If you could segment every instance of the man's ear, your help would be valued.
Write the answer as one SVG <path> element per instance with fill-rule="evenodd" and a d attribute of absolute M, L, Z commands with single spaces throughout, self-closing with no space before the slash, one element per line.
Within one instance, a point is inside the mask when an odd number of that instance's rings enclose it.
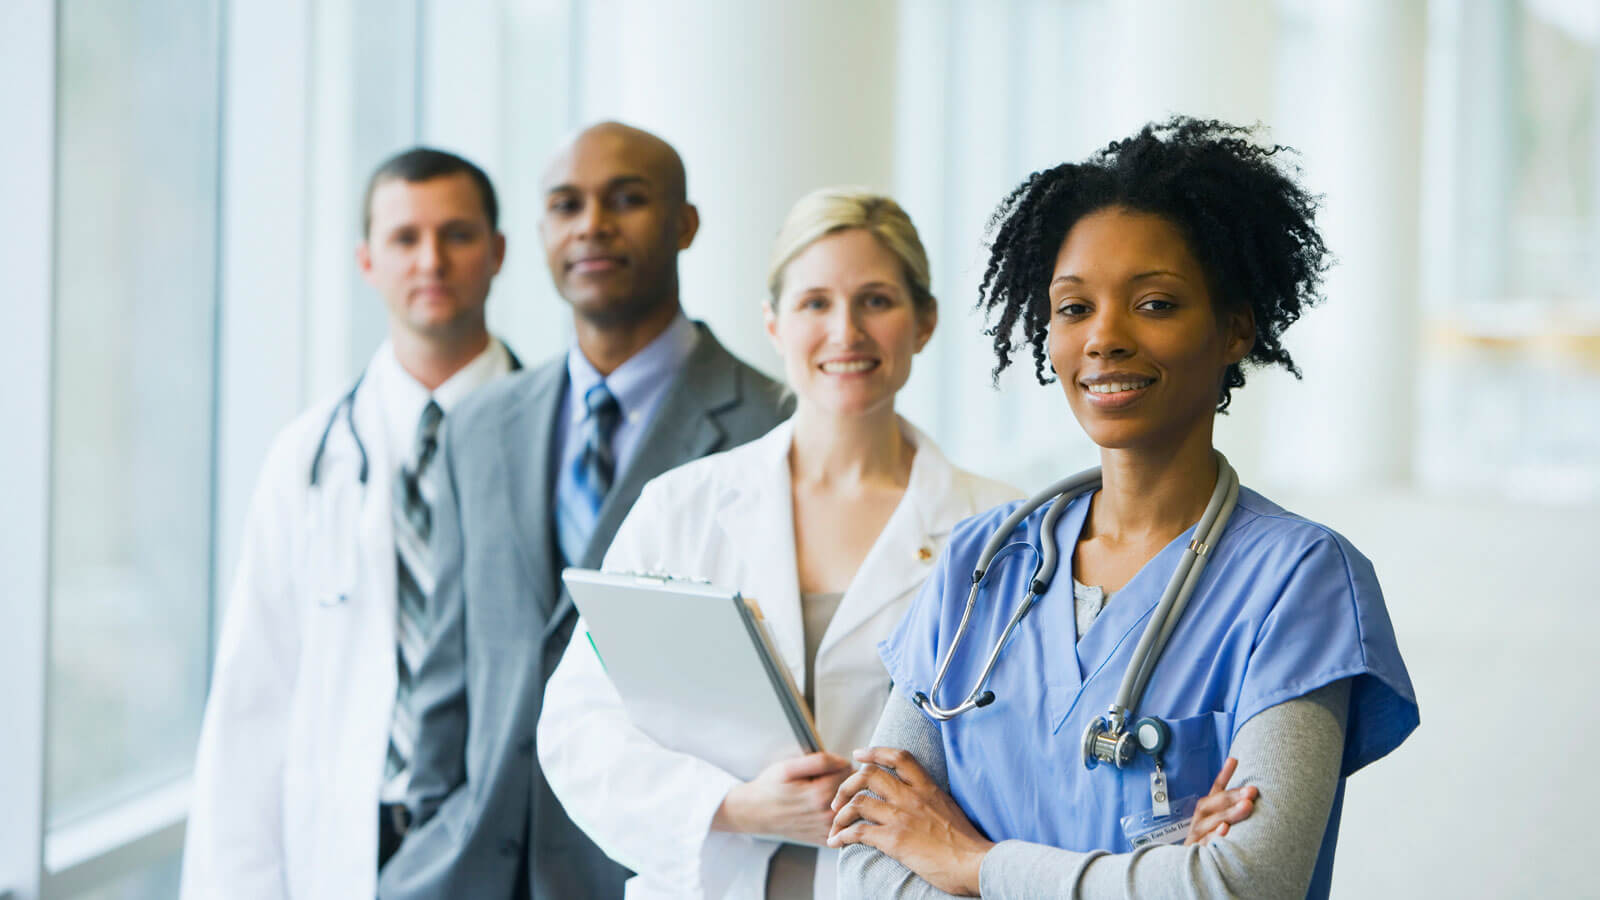
<path fill-rule="evenodd" d="M 372 262 L 369 244 L 365 239 L 357 244 L 355 251 L 355 259 L 358 269 L 365 280 L 371 282 Z"/>
<path fill-rule="evenodd" d="M 503 264 L 506 252 L 507 243 L 505 235 L 497 230 L 492 233 L 491 244 L 494 261 L 492 274 L 497 276 Z"/>
<path fill-rule="evenodd" d="M 697 208 L 692 204 L 684 202 L 679 213 L 679 230 L 677 247 L 680 252 L 690 247 L 697 233 L 700 221 Z"/>

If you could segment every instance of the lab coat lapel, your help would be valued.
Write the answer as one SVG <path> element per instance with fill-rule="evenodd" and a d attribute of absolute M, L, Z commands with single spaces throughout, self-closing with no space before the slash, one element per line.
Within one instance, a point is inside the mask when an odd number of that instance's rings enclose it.
<path fill-rule="evenodd" d="M 397 671 L 393 662 L 397 638 L 397 562 L 394 539 L 392 472 L 397 469 L 399 449 L 390 445 L 381 380 L 375 390 L 358 390 L 352 417 L 367 446 L 369 474 L 359 517 L 361 576 L 366 586 L 349 604 L 348 617 L 341 619 L 345 632 L 322 645 L 330 652 L 326 667 L 328 689 L 342 693 L 340 701 L 323 707 L 332 718 L 323 722 L 329 779 L 326 784 L 323 847 L 339 847 L 352 853 L 349 835 L 371 832 L 370 817 L 381 790 L 381 767 L 373 764 L 385 754 L 397 684 Z M 365 772 L 361 777 L 346 777 L 338 773 Z"/>
<path fill-rule="evenodd" d="M 785 422 L 751 445 L 748 468 L 729 479 L 737 491 L 718 521 L 723 531 L 722 546 L 742 556 L 737 568 L 741 575 L 739 584 L 726 585 L 758 603 L 767 628 L 789 668 L 796 685 L 805 684 L 805 645 L 795 546 L 791 475 L 787 458 L 793 435 L 792 420 Z"/>
<path fill-rule="evenodd" d="M 381 386 L 374 384 L 375 389 L 357 391 L 352 417 L 359 433 L 364 436 L 368 462 L 368 481 L 364 490 L 360 516 L 360 549 L 363 578 L 371 589 L 362 599 L 363 606 L 371 610 L 382 622 L 373 622 L 370 630 L 376 643 L 380 638 L 385 646 L 392 646 L 397 638 L 394 632 L 397 588 L 397 564 L 394 547 L 392 486 L 386 474 L 394 469 L 394 448 L 389 446 L 388 433 L 382 412 Z"/>
<path fill-rule="evenodd" d="M 839 643 L 883 609 L 919 586 L 931 573 L 941 541 L 969 511 L 970 499 L 956 488 L 953 468 L 935 444 L 903 419 L 900 427 L 917 448 L 905 494 L 866 556 L 847 589 L 818 647 L 818 659 L 822 659 Z"/>

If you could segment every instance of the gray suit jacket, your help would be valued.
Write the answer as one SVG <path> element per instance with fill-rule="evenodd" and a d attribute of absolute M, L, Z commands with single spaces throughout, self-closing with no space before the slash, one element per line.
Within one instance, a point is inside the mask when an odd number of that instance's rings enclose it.
<path fill-rule="evenodd" d="M 628 871 L 605 856 L 569 819 L 538 769 L 535 738 L 546 680 L 563 655 L 577 617 L 563 588 L 553 522 L 555 423 L 568 382 L 565 355 L 532 370 L 503 378 L 479 390 L 448 417 L 439 462 L 446 474 L 434 512 L 433 538 L 439 576 L 434 603 L 438 622 L 414 684 L 413 701 L 420 717 L 420 733 L 412 764 L 410 804 L 420 818 L 380 875 L 379 898 L 511 898 L 524 883 L 531 898 L 620 898 Z M 641 438 L 636 454 L 605 500 L 581 566 L 597 569 L 617 529 L 648 479 L 685 462 L 747 442 L 769 430 L 789 414 L 778 385 L 729 354 L 701 324 L 699 342 Z"/>

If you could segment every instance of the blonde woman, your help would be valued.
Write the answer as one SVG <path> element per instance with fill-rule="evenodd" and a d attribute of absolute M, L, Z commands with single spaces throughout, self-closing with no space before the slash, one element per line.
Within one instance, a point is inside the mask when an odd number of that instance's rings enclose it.
<path fill-rule="evenodd" d="M 1012 488 L 952 467 L 929 438 L 896 414 L 895 399 L 938 322 L 925 253 L 911 221 L 893 200 L 861 190 L 834 188 L 811 193 L 795 205 L 777 238 L 764 320 L 798 403 L 793 418 L 752 443 L 671 471 L 647 485 L 605 558 L 608 570 L 657 570 L 702 577 L 760 599 L 766 620 L 797 685 L 803 685 L 825 748 L 852 748 L 869 738 L 891 688 L 875 646 L 899 622 L 953 527 L 959 520 L 1017 496 Z M 634 728 L 587 642 L 582 623 L 549 685 L 538 737 L 540 763 L 567 812 L 610 855 L 639 874 L 627 884 L 627 897 L 833 897 L 837 852 L 824 849 L 833 792 L 851 770 L 849 761 L 826 751 L 775 764 L 747 783 L 693 755 L 667 750 Z"/>

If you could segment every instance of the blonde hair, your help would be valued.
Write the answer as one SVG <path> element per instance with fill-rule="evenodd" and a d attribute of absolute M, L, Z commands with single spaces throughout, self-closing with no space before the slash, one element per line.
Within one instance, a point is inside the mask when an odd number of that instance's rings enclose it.
<path fill-rule="evenodd" d="M 901 261 L 904 276 L 911 290 L 914 309 L 923 315 L 933 310 L 936 302 L 931 292 L 929 266 L 926 254 L 915 227 L 906 213 L 892 198 L 860 187 L 837 186 L 816 190 L 802 197 L 789 212 L 776 238 L 769 275 L 770 302 L 775 308 L 781 291 L 784 270 L 792 260 L 817 240 L 840 231 L 857 228 L 870 232 Z"/>

